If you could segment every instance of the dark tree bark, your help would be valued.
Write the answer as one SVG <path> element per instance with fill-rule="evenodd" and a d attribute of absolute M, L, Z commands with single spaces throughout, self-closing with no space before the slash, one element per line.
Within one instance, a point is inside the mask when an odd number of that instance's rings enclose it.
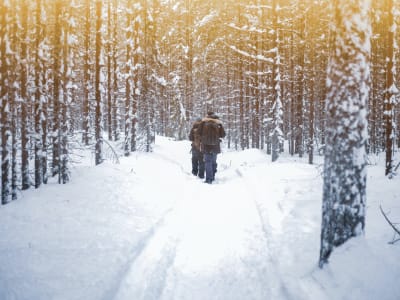
<path fill-rule="evenodd" d="M 134 41 L 133 50 L 133 66 L 134 72 L 132 75 L 132 85 L 133 85 L 132 89 L 131 112 L 130 110 L 131 118 L 131 125 L 130 150 L 133 152 L 137 150 L 136 140 L 137 138 L 137 120 L 138 106 L 140 95 L 141 95 L 139 83 L 139 51 L 140 45 L 139 26 L 139 22 L 138 18 L 135 18 L 133 30 L 133 43 Z"/>
<path fill-rule="evenodd" d="M 327 120 L 323 194 L 322 217 L 321 244 L 319 263 L 320 267 L 327 263 L 332 250 L 336 247 L 341 245 L 351 238 L 363 234 L 365 225 L 366 187 L 366 164 L 367 120 L 367 104 L 369 89 L 370 25 L 368 5 L 369 1 L 347 0 L 336 0 L 335 7 L 334 42 L 328 69 Z"/>
<path fill-rule="evenodd" d="M 90 35 L 91 28 L 90 23 L 90 8 L 91 2 L 90 0 L 86 0 L 85 5 L 85 20 L 84 39 L 83 76 L 83 96 L 82 109 L 83 113 L 82 120 L 82 141 L 84 145 L 89 145 L 89 123 L 90 103 L 89 99 L 90 81 Z"/>
<path fill-rule="evenodd" d="M 272 49 L 274 49 L 274 61 L 272 74 L 273 84 L 274 103 L 273 106 L 273 120 L 272 143 L 272 150 L 271 157 L 273 162 L 277 160 L 279 157 L 282 135 L 282 112 L 281 93 L 280 70 L 280 58 L 279 47 L 278 40 L 279 42 L 278 25 L 278 5 L 277 0 L 273 0 L 272 4 L 273 12 L 273 24 L 274 34 L 272 46 Z"/>
<path fill-rule="evenodd" d="M 95 164 L 97 165 L 103 162 L 102 153 L 102 145 L 103 143 L 101 129 L 102 114 L 101 109 L 102 103 L 100 85 L 100 79 L 101 67 L 100 63 L 101 53 L 101 36 L 102 14 L 102 1 L 96 1 L 96 28 L 95 51 L 95 97 L 96 101 L 95 116 L 95 138 L 96 142 L 95 147 Z"/>
<path fill-rule="evenodd" d="M 60 171 L 59 182 L 64 184 L 69 181 L 68 158 L 68 130 L 69 115 L 68 113 L 70 92 L 71 93 L 69 86 L 72 84 L 69 69 L 69 56 L 70 48 L 68 43 L 70 31 L 69 25 L 69 21 L 67 18 L 70 14 L 69 9 L 66 5 L 64 6 L 62 23 L 63 25 L 62 35 L 63 41 L 63 52 L 62 69 L 62 87 L 63 91 L 62 96 L 62 100 L 60 104 L 60 162 Z"/>
<path fill-rule="evenodd" d="M 289 149 L 289 153 L 293 156 L 295 154 L 296 136 L 297 129 L 296 128 L 296 118 L 295 114 L 296 110 L 295 107 L 296 101 L 294 100 L 295 90 L 295 71 L 294 54 L 295 56 L 294 49 L 294 28 L 292 28 L 290 43 L 290 99 L 290 110 L 289 114 L 290 124 Z M 293 23 L 293 27 L 295 26 Z"/>
<path fill-rule="evenodd" d="M 21 97 L 22 101 L 21 102 L 21 165 L 22 187 L 22 191 L 30 188 L 31 182 L 29 174 L 29 133 L 30 129 L 28 124 L 29 122 L 29 118 L 28 113 L 30 108 L 29 106 L 28 93 L 27 89 L 28 85 L 28 44 L 28 26 L 27 22 L 28 14 L 28 4 L 25 0 L 21 0 L 21 42 L 20 65 Z"/>
<path fill-rule="evenodd" d="M 305 45 L 304 47 L 305 41 L 304 33 L 305 31 L 305 13 L 304 9 L 301 9 L 302 16 L 300 17 L 298 30 L 300 35 L 299 40 L 299 44 L 298 48 L 299 54 L 298 53 L 297 78 L 298 90 L 296 102 L 296 126 L 295 149 L 295 153 L 299 154 L 299 157 L 303 157 L 304 151 L 304 100 L 305 78 Z M 301 8 L 304 8 L 302 3 Z"/>
<path fill-rule="evenodd" d="M 52 126 L 52 145 L 53 149 L 52 160 L 52 176 L 59 175 L 60 173 L 60 128 L 61 120 L 60 93 L 61 83 L 60 64 L 62 48 L 62 43 L 61 39 L 62 35 L 62 25 L 61 21 L 62 15 L 62 0 L 56 0 L 54 4 L 55 6 L 55 28 L 54 33 L 53 56 L 53 103 Z"/>
<path fill-rule="evenodd" d="M 193 31 L 192 10 L 191 12 L 192 4 L 193 0 L 185 0 L 185 9 L 186 13 L 185 18 L 185 41 L 187 49 L 187 53 L 185 59 L 185 66 L 186 70 L 185 75 L 185 87 L 184 91 L 185 95 L 185 119 L 187 123 L 192 119 L 193 113 L 193 102 L 192 98 L 193 94 L 192 73 L 193 50 L 192 47 L 192 39 L 191 35 Z"/>
<path fill-rule="evenodd" d="M 112 89 L 113 85 L 112 84 L 112 79 L 113 75 L 111 71 L 112 69 L 112 60 L 113 56 L 112 49 L 112 29 L 111 6 L 111 1 L 108 1 L 107 8 L 107 32 L 108 34 L 106 47 L 107 55 L 107 122 L 108 140 L 113 141 L 113 126 L 112 122 L 113 110 L 114 109 L 113 104 L 113 97 L 114 93 Z"/>
<path fill-rule="evenodd" d="M 118 56 L 117 50 L 118 44 L 118 4 L 118 0 L 113 0 L 113 12 L 112 16 L 113 20 L 113 30 L 112 49 L 113 69 L 112 71 L 114 75 L 113 80 L 113 105 L 114 109 L 113 110 L 112 116 L 113 124 L 112 122 L 114 140 L 118 141 L 120 139 L 119 120 L 119 116 L 118 93 L 118 78 L 117 74 L 118 70 L 118 64 L 117 60 Z"/>
<path fill-rule="evenodd" d="M 309 120 L 309 130 L 308 151 L 308 160 L 309 164 L 313 164 L 314 156 L 314 128 L 315 110 L 315 106 L 314 101 L 315 103 L 314 94 L 314 85 L 312 81 L 311 83 L 310 89 L 310 93 Z"/>
<path fill-rule="evenodd" d="M 11 151 L 11 139 L 10 104 L 9 97 L 10 99 L 9 91 L 8 62 L 6 52 L 6 42 L 9 42 L 9 8 L 6 3 L 2 2 L 0 4 L 0 10 L 2 13 L 0 16 L 0 58 L 2 63 L 0 65 L 0 104 L 1 112 L 0 116 L 1 132 L 1 203 L 6 205 L 9 201 L 9 195 L 11 194 L 10 179 Z"/>
<path fill-rule="evenodd" d="M 316 44 L 315 46 L 314 40 L 315 36 L 310 32 L 311 40 L 309 47 L 310 47 L 309 56 L 309 61 L 311 62 L 311 66 L 309 71 L 310 75 L 309 82 L 309 126 L 308 149 L 308 160 L 309 164 L 313 164 L 314 157 L 314 153 L 315 123 L 315 86 L 316 78 L 315 65 L 317 64 L 317 60 L 315 58 L 315 50 Z M 311 6 L 310 10 L 310 14 L 307 19 L 310 19 L 310 21 L 315 17 L 313 8 Z"/>
<path fill-rule="evenodd" d="M 393 171 L 393 147 L 395 138 L 394 127 L 394 111 L 395 95 L 398 91 L 394 84 L 394 69 L 393 71 L 394 63 L 394 42 L 395 44 L 394 35 L 395 25 L 393 17 L 393 0 L 387 0 L 387 7 L 388 21 L 389 25 L 387 35 L 387 52 L 386 59 L 387 63 L 386 68 L 386 79 L 384 107 L 385 133 L 385 142 L 386 160 L 385 175 L 391 175 Z"/>
<path fill-rule="evenodd" d="M 126 18 L 127 18 L 126 40 L 129 41 L 126 45 L 126 68 L 125 91 L 125 101 L 124 124 L 125 137 L 124 148 L 124 155 L 129 157 L 132 144 L 131 140 L 132 136 L 131 132 L 132 130 L 131 114 L 132 98 L 132 72 L 133 67 L 132 56 L 132 42 L 134 38 L 132 25 L 133 17 L 132 9 L 133 9 L 131 0 L 127 2 L 128 7 L 127 14 Z"/>
<path fill-rule="evenodd" d="M 42 160 L 43 152 L 43 147 L 42 116 L 43 118 L 42 111 L 42 74 L 43 76 L 42 60 L 40 56 L 40 48 L 43 41 L 43 27 L 41 19 L 42 17 L 42 4 L 41 0 L 36 0 L 36 23 L 35 46 L 35 102 L 34 107 L 35 129 L 35 188 L 39 188 L 43 181 L 43 158 Z"/>

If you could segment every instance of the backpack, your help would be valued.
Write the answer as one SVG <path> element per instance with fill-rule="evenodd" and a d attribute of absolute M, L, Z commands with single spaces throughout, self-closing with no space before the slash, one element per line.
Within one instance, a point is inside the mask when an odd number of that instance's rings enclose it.
<path fill-rule="evenodd" d="M 202 149 L 201 148 L 201 137 L 200 135 L 198 126 L 197 125 L 194 129 L 193 127 L 193 144 L 192 142 L 193 147 L 194 147 L 198 150 Z"/>
<path fill-rule="evenodd" d="M 220 141 L 219 142 L 220 134 L 220 126 L 221 125 L 216 122 L 212 121 L 207 121 L 203 123 L 202 136 L 201 140 L 204 145 L 218 145 Z"/>

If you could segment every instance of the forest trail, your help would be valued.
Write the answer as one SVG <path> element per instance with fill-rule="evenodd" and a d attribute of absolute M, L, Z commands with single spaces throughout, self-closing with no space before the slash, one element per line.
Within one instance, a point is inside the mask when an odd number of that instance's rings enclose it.
<path fill-rule="evenodd" d="M 259 197 L 282 197 L 288 194 L 288 187 L 272 189 L 269 194 L 259 195 L 253 181 L 243 174 L 249 166 L 246 162 L 241 166 L 231 166 L 232 162 L 223 154 L 218 157 L 219 166 L 215 183 L 211 185 L 206 184 L 200 179 L 193 176 L 190 172 L 190 164 L 177 158 L 179 154 L 176 148 L 169 152 L 166 143 L 161 153 L 156 150 L 154 154 L 170 166 L 169 171 L 176 174 L 166 174 L 162 171 L 154 173 L 151 180 L 155 182 L 163 182 L 167 177 L 180 181 L 178 189 L 175 182 L 162 187 L 164 197 L 176 198 L 173 208 L 162 218 L 152 234 L 128 263 L 130 268 L 122 277 L 114 299 L 120 300 L 139 299 L 153 300 L 182 299 L 292 299 L 279 270 L 279 260 L 275 260 L 272 246 L 277 240 L 274 236 L 274 231 L 258 204 Z M 284 219 L 284 210 L 270 201 L 270 213 L 275 214 L 274 219 L 277 224 Z M 267 181 L 273 182 L 280 179 L 272 175 Z"/>
<path fill-rule="evenodd" d="M 121 158 L 121 164 L 104 163 L 96 168 L 89 162 L 74 169 L 74 179 L 67 185 L 49 184 L 38 191 L 32 190 L 25 192 L 25 198 L 5 206 L 0 215 L 5 225 L 0 230 L 0 279 L 0 298 L 7 300 L 17 299 L 98 300 L 247 300 L 326 299 L 325 288 L 316 278 L 319 245 L 321 180 L 317 167 L 292 159 L 280 158 L 278 163 L 270 163 L 270 157 L 262 151 L 253 149 L 237 152 L 224 150 L 218 157 L 218 170 L 215 183 L 209 185 L 191 174 L 190 142 L 157 137 L 153 153 L 137 153 Z"/>

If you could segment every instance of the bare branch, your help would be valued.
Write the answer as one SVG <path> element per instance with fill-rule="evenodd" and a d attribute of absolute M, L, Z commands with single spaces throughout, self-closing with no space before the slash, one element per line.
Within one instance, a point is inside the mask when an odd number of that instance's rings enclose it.
<path fill-rule="evenodd" d="M 396 225 L 393 224 L 393 221 L 392 223 L 384 212 L 380 204 L 380 210 L 386 220 L 393 229 L 394 229 L 395 233 L 397 233 L 400 237 L 400 230 L 394 226 Z M 394 244 L 396 242 L 400 240 L 400 239 L 396 239 L 398 240 L 394 240 L 389 244 Z"/>

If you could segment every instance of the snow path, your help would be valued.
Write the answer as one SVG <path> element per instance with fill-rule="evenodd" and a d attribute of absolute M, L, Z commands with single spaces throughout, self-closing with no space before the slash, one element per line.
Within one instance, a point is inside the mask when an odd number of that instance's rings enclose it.
<path fill-rule="evenodd" d="M 177 156 L 175 147 L 170 153 L 164 149 L 162 154 L 155 151 L 155 155 L 175 166 L 175 174 L 170 177 L 185 183 L 181 190 L 176 204 L 157 227 L 138 255 L 134 255 L 129 270 L 123 278 L 115 296 L 116 300 L 142 299 L 291 299 L 281 277 L 268 240 L 272 235 L 271 225 L 263 218 L 261 208 L 257 203 L 257 197 L 266 197 L 257 194 L 250 181 L 243 178 L 243 166 L 230 166 L 231 162 L 224 161 L 222 154 L 218 159 L 219 167 L 216 184 L 206 185 L 199 179 L 190 174 L 189 156 L 182 153 L 187 158 L 187 162 L 173 158 Z M 153 175 L 154 182 L 162 182 L 165 178 L 162 172 Z M 279 208 L 271 212 L 276 218 L 283 213 Z M 174 194 L 174 189 L 163 189 L 166 196 Z M 109 293 L 104 299 L 110 299 Z M 235 194 L 234 198 L 226 196 Z M 267 182 L 273 178 L 266 178 Z"/>
<path fill-rule="evenodd" d="M 195 300 L 328 300 L 335 299 L 400 300 L 400 253 L 398 246 L 387 243 L 394 235 L 380 214 L 379 205 L 390 211 L 394 222 L 400 213 L 398 178 L 389 181 L 382 174 L 385 159 L 369 169 L 367 236 L 354 239 L 334 251 L 330 264 L 323 271 L 317 267 L 321 218 L 322 179 L 320 162 L 309 166 L 306 160 L 282 155 L 274 164 L 263 151 L 251 150 L 236 152 L 224 151 L 218 158 L 218 172 L 215 184 L 208 185 L 192 175 L 188 141 L 177 142 L 157 136 L 154 153 L 134 153 L 128 158 L 123 157 L 120 164 L 105 163 L 96 167 L 88 160 L 72 169 L 72 181 L 66 185 L 59 185 L 53 181 L 38 190 L 31 189 L 22 193 L 20 199 L 0 208 L 0 300 L 7 300 Z"/>

